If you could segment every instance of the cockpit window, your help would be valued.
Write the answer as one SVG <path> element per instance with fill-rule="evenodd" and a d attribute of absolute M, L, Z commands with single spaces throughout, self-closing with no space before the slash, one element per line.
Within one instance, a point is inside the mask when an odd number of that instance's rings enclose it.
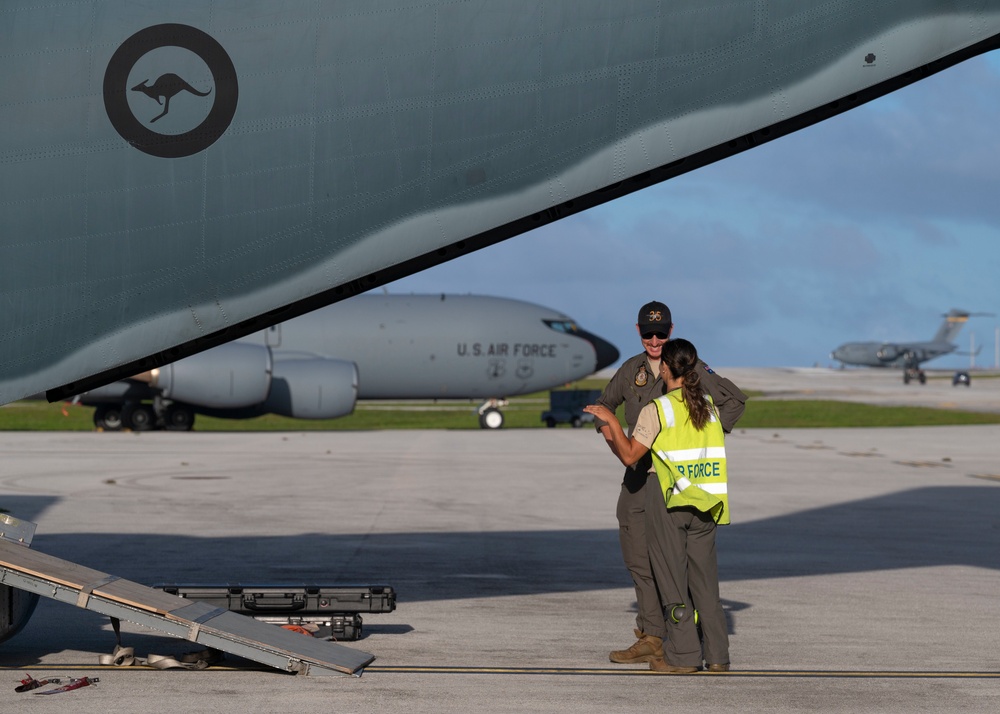
<path fill-rule="evenodd" d="M 550 328 L 556 331 L 565 333 L 574 334 L 578 332 L 578 328 L 574 322 L 570 321 L 544 320 L 543 322 Z"/>

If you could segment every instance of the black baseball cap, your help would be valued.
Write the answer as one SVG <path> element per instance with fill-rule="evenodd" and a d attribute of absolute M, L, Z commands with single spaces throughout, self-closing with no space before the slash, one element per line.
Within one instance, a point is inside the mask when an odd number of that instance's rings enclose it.
<path fill-rule="evenodd" d="M 637 323 L 640 334 L 644 334 L 654 332 L 660 332 L 668 334 L 672 325 L 672 319 L 670 310 L 663 302 L 653 301 L 643 305 L 638 314 Z"/>

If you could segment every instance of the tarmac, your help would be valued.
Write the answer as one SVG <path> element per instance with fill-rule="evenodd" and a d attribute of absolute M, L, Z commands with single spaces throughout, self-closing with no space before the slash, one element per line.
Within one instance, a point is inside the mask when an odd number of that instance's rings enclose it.
<path fill-rule="evenodd" d="M 1 433 L 0 508 L 39 525 L 31 548 L 139 582 L 389 584 L 398 592 L 396 612 L 365 616 L 363 638 L 350 644 L 378 656 L 360 678 L 293 676 L 234 658 L 202 672 L 100 667 L 97 659 L 116 643 L 107 618 L 44 598 L 25 630 L 0 646 L 0 702 L 29 703 L 33 711 L 105 712 L 116 709 L 207 712 L 624 712 L 705 707 L 739 712 L 994 712 L 1000 700 L 1000 500 L 999 425 L 986 426 L 880 429 L 738 429 L 727 441 L 733 523 L 719 532 L 721 592 L 730 627 L 733 670 L 728 674 L 664 675 L 608 662 L 608 651 L 631 645 L 635 613 L 634 593 L 620 556 L 614 512 L 622 470 L 592 429 L 266 433 Z M 100 677 L 98 685 L 45 698 L 12 691 L 25 672 L 42 677 Z M 180 653 L 197 647 L 124 622 L 123 641 L 140 655 Z M 719 370 L 748 388 L 777 392 L 810 388 L 811 376 Z M 995 388 L 974 377 L 971 388 L 940 386 L 956 399 Z M 847 389 L 894 390 L 887 383 Z M 939 398 L 928 388 L 921 399 Z"/>
<path fill-rule="evenodd" d="M 921 385 L 915 381 L 904 385 L 901 370 L 860 368 L 846 369 L 813 368 L 726 368 L 718 370 L 745 389 L 755 390 L 765 399 L 813 399 L 855 402 L 886 406 L 919 406 L 941 409 L 1000 413 L 1000 370 L 965 370 L 971 378 L 969 385 L 953 384 L 954 370 L 925 370 L 927 381 Z"/>

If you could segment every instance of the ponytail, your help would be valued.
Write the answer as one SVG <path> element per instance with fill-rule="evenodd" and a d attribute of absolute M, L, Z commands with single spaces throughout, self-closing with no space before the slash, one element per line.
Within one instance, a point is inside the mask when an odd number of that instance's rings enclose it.
<path fill-rule="evenodd" d="M 700 376 L 695 369 L 698 363 L 698 356 L 694 345 L 685 339 L 674 339 L 664 344 L 660 358 L 665 361 L 673 376 L 682 380 L 682 394 L 688 410 L 692 425 L 699 431 L 703 429 L 710 419 L 712 411 L 709 403 L 705 398 L 705 392 L 700 383 Z"/>

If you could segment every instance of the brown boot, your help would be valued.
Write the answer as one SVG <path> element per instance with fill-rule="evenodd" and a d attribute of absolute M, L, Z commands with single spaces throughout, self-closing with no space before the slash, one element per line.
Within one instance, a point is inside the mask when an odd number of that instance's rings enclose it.
<path fill-rule="evenodd" d="M 646 662 L 663 657 L 662 642 L 661 638 L 646 634 L 636 629 L 635 634 L 638 640 L 626 650 L 612 651 L 609 656 L 610 661 L 615 663 L 630 664 Z"/>
<path fill-rule="evenodd" d="M 672 665 L 662 658 L 656 658 L 651 660 L 649 666 L 650 670 L 666 674 L 692 674 L 698 672 L 700 668 L 692 666 L 682 666 Z"/>

